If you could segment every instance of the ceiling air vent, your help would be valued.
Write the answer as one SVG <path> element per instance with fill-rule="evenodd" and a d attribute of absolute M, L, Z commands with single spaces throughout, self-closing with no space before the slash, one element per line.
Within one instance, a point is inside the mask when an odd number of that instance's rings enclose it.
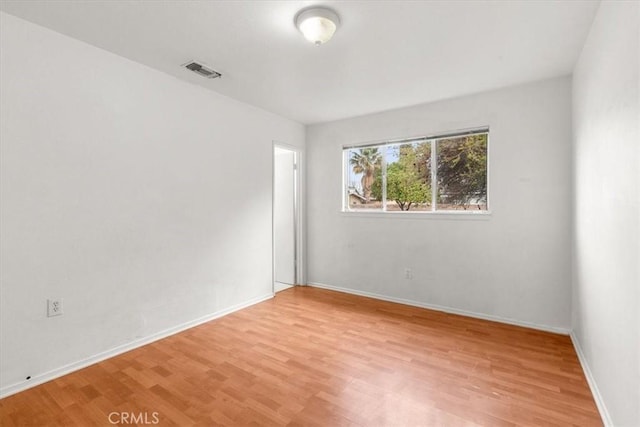
<path fill-rule="evenodd" d="M 222 76 L 222 75 L 214 70 L 203 64 L 195 61 L 190 61 L 182 66 L 192 71 L 201 76 L 211 79 L 218 78 Z"/>

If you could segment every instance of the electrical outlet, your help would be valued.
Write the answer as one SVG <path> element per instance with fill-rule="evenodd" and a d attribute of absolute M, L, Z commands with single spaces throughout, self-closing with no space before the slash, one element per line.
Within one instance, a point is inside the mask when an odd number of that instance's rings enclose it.
<path fill-rule="evenodd" d="M 47 302 L 47 316 L 50 317 L 61 315 L 63 314 L 63 301 L 62 297 L 57 299 L 48 299 Z"/>
<path fill-rule="evenodd" d="M 405 271 L 405 279 L 413 279 L 413 274 L 412 269 L 408 268 L 406 268 Z"/>

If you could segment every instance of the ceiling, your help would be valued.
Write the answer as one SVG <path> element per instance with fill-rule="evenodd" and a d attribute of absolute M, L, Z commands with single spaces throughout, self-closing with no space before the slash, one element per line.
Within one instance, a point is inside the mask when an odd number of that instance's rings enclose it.
<path fill-rule="evenodd" d="M 320 4 L 331 7 L 340 15 L 342 24 L 331 41 L 319 47 L 308 43 L 293 25 L 294 16 L 302 8 L 317 4 L 313 1 L 102 1 L 33 0 L 29 1 L 1 1 L 0 10 L 49 28 L 214 91 L 306 124 L 329 121 L 438 100 L 571 73 L 580 52 L 599 3 L 595 1 L 483 1 L 325 1 Z M 208 80 L 179 66 L 192 59 L 200 60 L 223 74 L 222 79 Z"/>

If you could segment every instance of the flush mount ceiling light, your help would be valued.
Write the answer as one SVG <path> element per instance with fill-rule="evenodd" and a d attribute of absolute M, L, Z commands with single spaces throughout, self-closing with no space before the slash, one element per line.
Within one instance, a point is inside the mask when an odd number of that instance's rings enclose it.
<path fill-rule="evenodd" d="M 330 40 L 340 24 L 340 20 L 338 16 L 333 10 L 322 7 L 313 7 L 315 8 L 303 9 L 298 13 L 295 19 L 295 24 L 307 40 L 317 45 L 323 44 Z"/>

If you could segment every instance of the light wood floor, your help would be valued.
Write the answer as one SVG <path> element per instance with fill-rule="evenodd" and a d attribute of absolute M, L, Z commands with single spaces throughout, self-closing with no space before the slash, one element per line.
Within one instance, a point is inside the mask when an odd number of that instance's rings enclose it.
<path fill-rule="evenodd" d="M 272 425 L 351 426 L 564 425 L 590 426 L 602 424 L 569 337 L 395 304 L 314 288 L 300 287 L 283 291 L 270 300 L 92 366 L 0 401 L 0 425 L 109 425 L 108 415 L 115 411 L 147 415 L 147 422 L 154 422 L 153 411 L 162 425 Z"/>

